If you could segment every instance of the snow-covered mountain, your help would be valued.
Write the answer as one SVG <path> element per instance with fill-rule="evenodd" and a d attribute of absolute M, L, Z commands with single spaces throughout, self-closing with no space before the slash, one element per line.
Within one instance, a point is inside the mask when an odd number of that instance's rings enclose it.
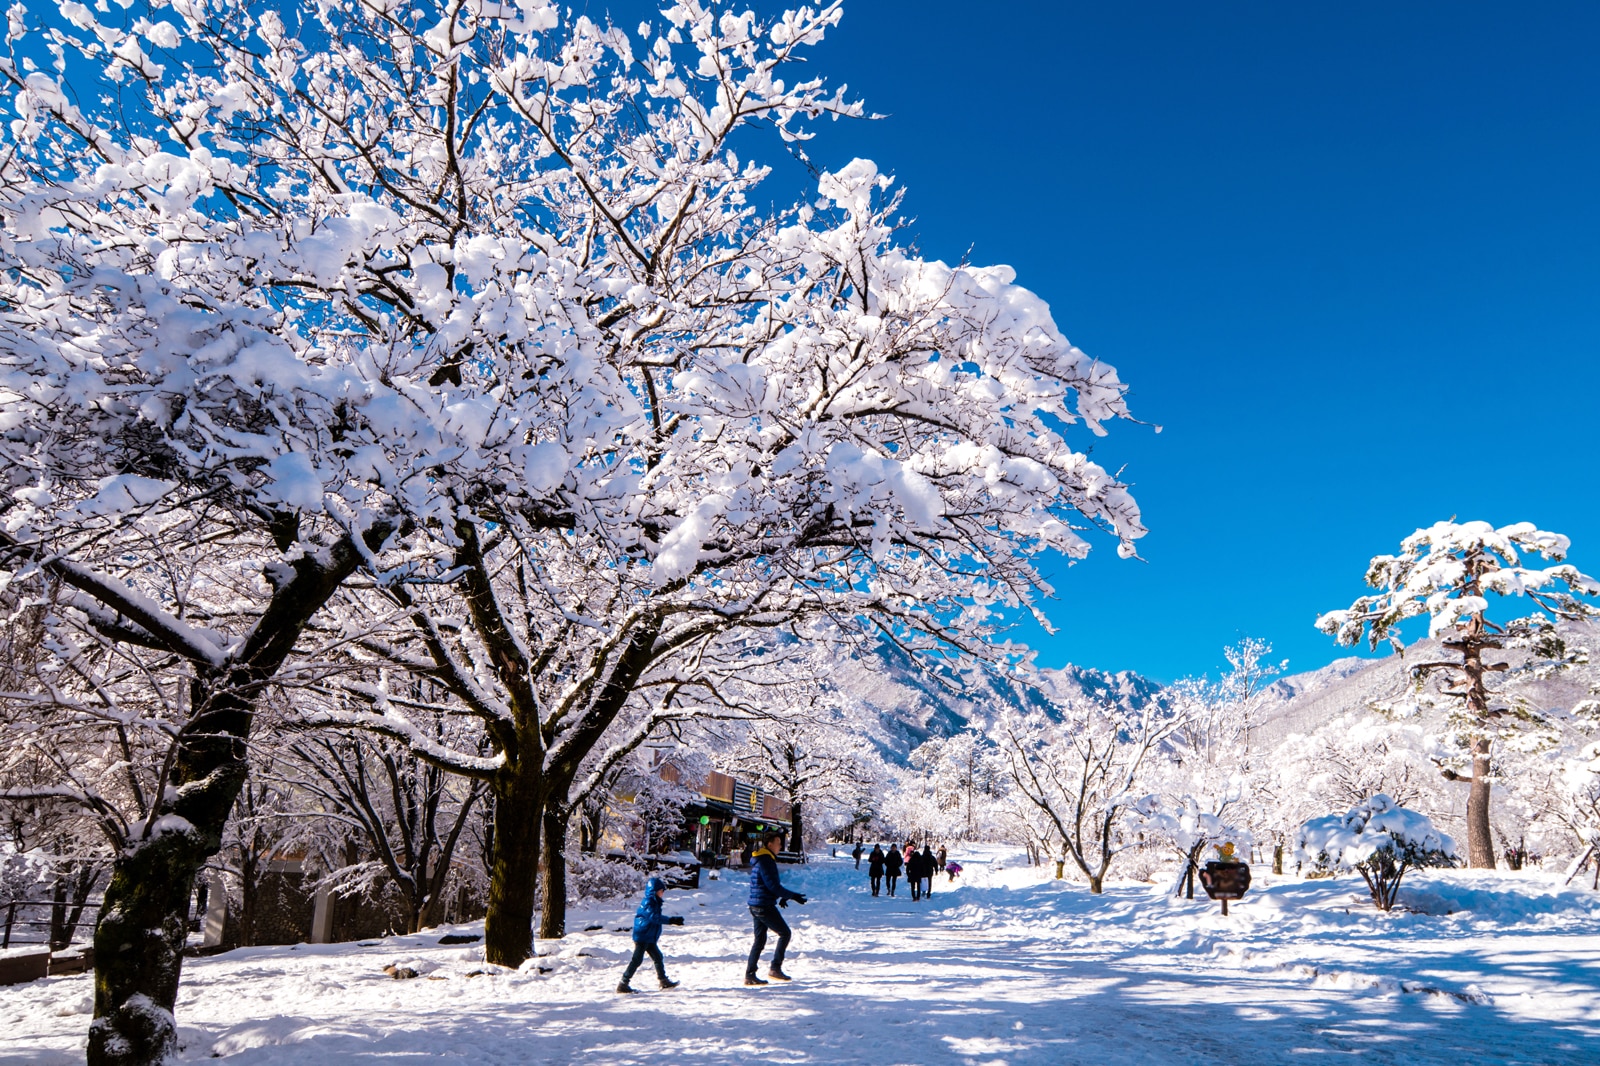
<path fill-rule="evenodd" d="M 1269 744 L 1297 734 L 1307 735 L 1353 711 L 1372 709 L 1374 704 L 1405 700 L 1412 689 L 1411 670 L 1415 664 L 1454 658 L 1434 640 L 1420 640 L 1400 653 L 1374 659 L 1344 657 L 1318 670 L 1283 678 L 1266 687 L 1259 695 L 1254 710 L 1258 739 Z M 1560 718 L 1600 691 L 1600 661 L 1579 664 L 1558 672 L 1542 675 L 1530 669 L 1528 652 L 1509 649 L 1497 657 L 1511 665 L 1497 680 L 1502 702 L 1523 701 L 1530 709 Z M 1558 626 L 1558 634 L 1572 649 L 1588 649 L 1600 660 L 1600 623 L 1565 622 Z M 1431 725 L 1443 715 L 1424 706 L 1417 711 L 1419 721 Z"/>
<path fill-rule="evenodd" d="M 1041 670 L 1044 692 L 1015 683 L 989 670 L 919 663 L 898 648 L 881 645 L 870 654 L 854 654 L 836 665 L 833 682 L 866 705 L 878 728 L 877 742 L 889 761 L 902 765 L 911 750 L 933 736 L 950 736 L 972 726 L 984 729 L 1002 709 L 1048 708 L 1050 699 L 1061 701 L 1088 699 L 1138 708 L 1160 699 L 1162 685 L 1129 671 L 1109 672 L 1072 665 Z"/>

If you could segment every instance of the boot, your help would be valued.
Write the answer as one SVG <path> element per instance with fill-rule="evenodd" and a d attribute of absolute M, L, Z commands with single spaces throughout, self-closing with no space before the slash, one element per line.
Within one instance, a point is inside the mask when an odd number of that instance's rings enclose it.
<path fill-rule="evenodd" d="M 745 975 L 744 984 L 747 986 L 754 986 L 765 985 L 770 982 L 762 979 L 752 972 Z"/>
<path fill-rule="evenodd" d="M 635 992 L 631 987 L 628 982 L 624 980 L 619 983 L 615 991 L 620 994 L 631 994 Z"/>
<path fill-rule="evenodd" d="M 780 969 L 772 968 L 768 972 L 768 979 L 786 982 L 792 980 L 790 976 L 784 973 Z"/>
<path fill-rule="evenodd" d="M 666 990 L 678 987 L 680 983 L 666 978 L 661 978 L 659 984 L 660 989 Z"/>

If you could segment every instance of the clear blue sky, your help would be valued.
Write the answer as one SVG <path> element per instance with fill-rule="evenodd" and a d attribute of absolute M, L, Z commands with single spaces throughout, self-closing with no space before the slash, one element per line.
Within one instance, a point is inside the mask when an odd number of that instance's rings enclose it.
<path fill-rule="evenodd" d="M 1346 653 L 1312 628 L 1312 618 L 1359 595 L 1366 561 L 1418 527 L 1454 515 L 1502 524 L 1526 519 L 1571 536 L 1577 566 L 1600 572 L 1600 536 L 1591 409 L 1600 393 L 1600 5 L 1432 3 L 971 3 L 856 1 L 817 58 L 818 72 L 849 83 L 884 120 L 827 127 L 809 149 L 824 167 L 870 156 L 905 185 L 913 232 L 926 256 L 1013 264 L 1076 344 L 1120 369 L 1136 414 L 1166 431 L 1124 424 L 1096 444 L 1095 458 L 1114 468 L 1125 463 L 1150 527 L 1141 562 L 1120 560 L 1103 537 L 1092 560 L 1056 573 L 1055 637 L 1030 628 L 1019 635 L 1041 649 L 1041 661 L 1135 670 L 1163 680 L 1217 668 L 1222 646 L 1248 634 L 1269 640 L 1302 671 Z"/>

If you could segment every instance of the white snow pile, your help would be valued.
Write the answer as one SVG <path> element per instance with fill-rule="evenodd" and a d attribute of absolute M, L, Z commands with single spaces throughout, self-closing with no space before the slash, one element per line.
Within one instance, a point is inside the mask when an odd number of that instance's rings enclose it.
<path fill-rule="evenodd" d="M 612 991 L 630 952 L 631 901 L 576 909 L 562 941 L 539 943 L 539 955 L 518 971 L 485 965 L 480 945 L 439 945 L 445 932 L 482 932 L 469 925 L 366 943 L 246 949 L 187 962 L 177 1011 L 186 1063 L 213 1060 L 256 1066 L 343 1066 L 396 1060 L 745 1066 L 751 1063 L 898 1066 L 902 1064 L 1264 1064 L 1359 1056 L 1374 1063 L 1458 1065 L 1466 1061 L 1564 1066 L 1592 1062 L 1600 1031 L 1600 896 L 1540 872 L 1419 870 L 1391 913 L 1372 908 L 1359 878 L 1280 879 L 1257 867 L 1255 888 L 1223 918 L 1210 901 L 1175 899 L 1147 883 L 1115 883 L 1098 897 L 996 848 L 955 848 L 965 872 L 953 883 L 940 876 L 931 899 L 913 903 L 903 881 L 896 896 L 870 896 L 865 869 L 824 855 L 803 867 L 783 867 L 783 880 L 812 900 L 783 912 L 794 927 L 789 984 L 747 989 L 741 981 L 750 936 L 745 877 L 736 873 L 666 897 L 666 912 L 687 918 L 662 936 L 669 973 L 682 987 L 659 993 L 646 964 L 630 997 Z M 0 991 L 0 1066 L 82 1064 L 91 979 L 67 975 Z M 390 965 L 417 972 L 403 981 L 383 972 Z"/>

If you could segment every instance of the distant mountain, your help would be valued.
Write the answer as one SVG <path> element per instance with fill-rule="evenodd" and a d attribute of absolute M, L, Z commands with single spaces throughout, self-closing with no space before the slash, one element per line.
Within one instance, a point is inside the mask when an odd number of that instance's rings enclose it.
<path fill-rule="evenodd" d="M 1283 678 L 1261 690 L 1254 708 L 1258 738 L 1268 744 L 1296 735 L 1308 735 L 1349 712 L 1373 708 L 1373 704 L 1414 699 L 1411 671 L 1415 664 L 1454 657 L 1434 640 L 1419 640 L 1400 653 L 1376 659 L 1342 658 L 1318 670 Z M 1541 676 L 1529 668 L 1529 656 L 1525 651 L 1509 650 L 1491 656 L 1490 661 L 1506 661 L 1511 668 L 1493 678 L 1499 702 L 1523 701 L 1531 708 L 1559 718 L 1600 691 L 1600 660 Z M 1600 623 L 1564 622 L 1556 630 L 1571 648 L 1587 649 L 1600 659 Z M 1443 719 L 1443 712 L 1420 705 L 1415 713 L 1422 724 L 1436 724 Z"/>
<path fill-rule="evenodd" d="M 933 736 L 951 736 L 971 726 L 984 730 L 1003 709 L 1049 708 L 1049 701 L 1091 700 L 1139 708 L 1161 699 L 1162 685 L 1129 671 L 1109 672 L 1071 665 L 1041 670 L 1044 692 L 1018 685 L 994 672 L 977 667 L 958 669 L 947 664 L 919 662 L 895 646 L 880 645 L 870 654 L 853 654 L 836 666 L 833 682 L 867 705 L 878 726 L 874 739 L 889 761 L 902 766 L 910 751 Z"/>

